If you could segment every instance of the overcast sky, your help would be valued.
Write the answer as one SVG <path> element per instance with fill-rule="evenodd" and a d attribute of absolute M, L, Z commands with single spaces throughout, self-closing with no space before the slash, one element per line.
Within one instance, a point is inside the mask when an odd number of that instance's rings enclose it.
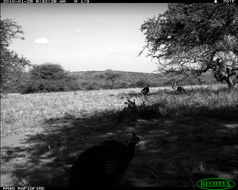
<path fill-rule="evenodd" d="M 167 8 L 167 4 L 117 4 L 112 4 L 1 4 L 1 15 L 3 19 L 8 18 L 15 19 L 23 28 L 25 40 L 18 39 L 13 41 L 10 48 L 15 51 L 20 55 L 27 57 L 33 64 L 40 64 L 48 62 L 59 63 L 65 70 L 74 71 L 99 70 L 104 70 L 109 69 L 126 71 L 151 72 L 156 69 L 156 64 L 151 62 L 151 58 L 147 57 L 145 53 L 138 57 L 137 55 L 142 49 L 145 44 L 145 37 L 140 30 L 140 27 L 146 19 L 158 14 L 165 12 Z"/>

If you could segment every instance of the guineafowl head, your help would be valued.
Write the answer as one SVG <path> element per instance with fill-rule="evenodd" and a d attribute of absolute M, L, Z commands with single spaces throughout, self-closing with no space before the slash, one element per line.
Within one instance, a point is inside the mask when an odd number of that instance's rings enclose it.
<path fill-rule="evenodd" d="M 133 131 L 132 133 L 131 131 L 132 135 L 131 139 L 128 144 L 128 145 L 132 144 L 130 145 L 135 145 L 140 142 L 140 138 L 137 136 L 136 135 Z"/>

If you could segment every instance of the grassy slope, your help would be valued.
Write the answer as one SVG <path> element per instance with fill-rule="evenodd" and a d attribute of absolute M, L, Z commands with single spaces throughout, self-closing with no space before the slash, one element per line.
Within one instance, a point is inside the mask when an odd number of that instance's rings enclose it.
<path fill-rule="evenodd" d="M 129 72 L 117 71 L 113 71 L 121 76 L 116 79 L 115 83 L 113 88 L 117 89 L 124 88 L 129 88 L 142 87 L 147 85 L 145 84 L 149 84 L 154 87 L 165 86 L 171 86 L 174 79 L 168 76 L 159 76 L 158 74 L 152 73 Z M 71 83 L 71 86 L 69 87 L 69 91 L 78 90 L 90 90 L 107 89 L 111 89 L 111 82 L 101 78 L 97 77 L 106 73 L 108 71 L 80 71 L 78 72 L 69 72 L 69 75 L 76 79 L 76 81 Z M 15 93 L 24 91 L 24 86 L 29 77 L 27 73 L 24 73 L 21 80 L 13 80 L 9 82 L 7 88 L 3 91 L 10 93 Z M 202 75 L 202 81 L 206 84 L 215 84 L 217 83 L 210 73 L 206 73 Z M 181 85 L 195 85 L 199 84 L 198 81 L 193 78 L 188 78 L 179 84 Z M 33 87 L 34 89 L 37 85 Z"/>
<path fill-rule="evenodd" d="M 138 93 L 140 89 L 86 91 L 58 93 L 34 94 L 25 95 L 13 94 L 1 100 L 2 170 L 1 185 L 9 184 L 39 186 L 68 186 L 69 175 L 65 165 L 75 160 L 78 154 L 84 150 L 105 139 L 111 139 L 125 140 L 127 131 L 134 127 L 142 140 L 137 149 L 136 155 L 129 168 L 121 186 L 193 186 L 198 179 L 209 177 L 227 177 L 233 179 L 237 176 L 237 160 L 235 156 L 237 146 L 238 108 L 238 89 L 229 92 L 225 89 L 218 89 L 205 88 L 203 89 L 189 89 L 186 94 L 179 94 L 165 90 L 152 89 L 146 101 L 146 106 L 140 106 L 144 100 Z M 138 106 L 136 110 L 125 107 L 126 98 L 135 99 Z"/>
<path fill-rule="evenodd" d="M 115 88 L 126 87 L 136 87 L 136 83 L 139 81 L 143 81 L 150 84 L 152 86 L 156 87 L 173 84 L 172 83 L 173 81 L 171 77 L 165 76 L 162 77 L 157 74 L 153 73 L 149 73 L 131 72 L 115 71 L 115 73 L 117 73 L 121 75 L 121 77 L 116 80 L 115 84 Z M 95 77 L 102 74 L 105 74 L 106 71 L 83 71 L 79 72 L 71 72 L 70 75 L 75 77 L 76 78 L 78 83 L 83 85 L 82 86 L 90 84 L 90 83 L 100 87 L 107 84 L 107 81 L 103 80 L 99 80 L 99 79 Z M 204 82 L 204 84 L 213 84 L 217 83 L 210 73 L 206 73 L 202 75 L 202 79 Z M 184 81 L 183 81 L 182 85 L 194 85 L 199 84 L 198 81 L 192 78 L 189 78 Z"/>

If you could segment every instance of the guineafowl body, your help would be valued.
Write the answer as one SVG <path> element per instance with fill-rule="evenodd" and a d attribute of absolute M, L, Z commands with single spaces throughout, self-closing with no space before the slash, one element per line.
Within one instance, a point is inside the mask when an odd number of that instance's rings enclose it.
<path fill-rule="evenodd" d="M 149 92 L 149 85 L 146 86 L 146 87 L 141 90 L 141 92 L 143 95 L 147 95 Z"/>
<path fill-rule="evenodd" d="M 139 142 L 139 139 L 134 133 L 128 145 L 124 144 L 120 142 L 111 140 L 112 141 L 105 141 L 96 146 L 89 149 L 82 153 L 72 167 L 70 172 L 71 176 L 71 186 L 76 187 L 74 186 L 81 187 L 112 187 L 116 185 L 120 180 L 125 172 L 130 162 L 133 158 L 135 153 L 135 144 Z"/>
<path fill-rule="evenodd" d="M 178 81 L 177 81 L 172 85 L 172 89 L 177 92 L 180 93 L 185 93 L 186 92 L 184 88 L 182 86 L 178 86 Z"/>
<path fill-rule="evenodd" d="M 180 93 L 185 93 L 185 89 L 183 87 L 179 86 L 178 86 L 176 91 Z"/>

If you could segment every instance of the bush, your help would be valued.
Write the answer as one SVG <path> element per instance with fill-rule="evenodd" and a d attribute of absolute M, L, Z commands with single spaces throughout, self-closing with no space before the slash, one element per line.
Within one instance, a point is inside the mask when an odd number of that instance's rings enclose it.
<path fill-rule="evenodd" d="M 22 88 L 22 92 L 20 92 L 24 94 L 29 93 L 46 92 L 51 92 L 68 91 L 73 91 L 78 90 L 81 88 L 73 81 L 62 80 L 64 79 L 60 80 L 34 80 L 29 82 Z"/>
<path fill-rule="evenodd" d="M 32 70 L 30 71 L 30 75 L 29 79 L 25 82 L 21 89 L 21 93 L 27 93 L 46 92 L 51 92 L 68 91 L 72 91 L 79 90 L 80 88 L 75 78 L 68 76 L 68 75 L 60 65 L 56 64 L 47 63 L 42 65 L 34 66 Z"/>
<path fill-rule="evenodd" d="M 140 87 L 141 88 L 147 86 L 148 82 L 147 82 L 143 80 L 138 80 L 135 84 L 136 87 Z"/>
<path fill-rule="evenodd" d="M 119 83 L 115 85 L 115 89 L 126 88 L 128 88 L 128 84 L 126 82 L 123 82 Z"/>
<path fill-rule="evenodd" d="M 53 92 L 62 90 L 64 89 L 61 83 L 58 87 L 57 84 L 56 85 L 55 81 L 51 81 L 51 82 L 47 80 L 34 80 L 29 82 L 28 82 L 23 89 L 22 93 L 24 94 L 27 93 L 45 92 L 49 92 L 53 91 Z"/>
<path fill-rule="evenodd" d="M 44 63 L 46 64 L 38 65 L 34 66 L 32 70 L 30 71 L 31 79 L 36 80 L 41 80 L 39 79 L 48 80 L 52 80 L 54 81 L 64 79 L 68 77 L 67 73 L 64 70 L 61 66 L 62 65 L 50 63 Z"/>
<path fill-rule="evenodd" d="M 81 84 L 81 88 L 85 90 L 96 90 L 100 89 L 99 85 L 97 83 L 91 82 L 84 82 L 82 83 Z"/>

